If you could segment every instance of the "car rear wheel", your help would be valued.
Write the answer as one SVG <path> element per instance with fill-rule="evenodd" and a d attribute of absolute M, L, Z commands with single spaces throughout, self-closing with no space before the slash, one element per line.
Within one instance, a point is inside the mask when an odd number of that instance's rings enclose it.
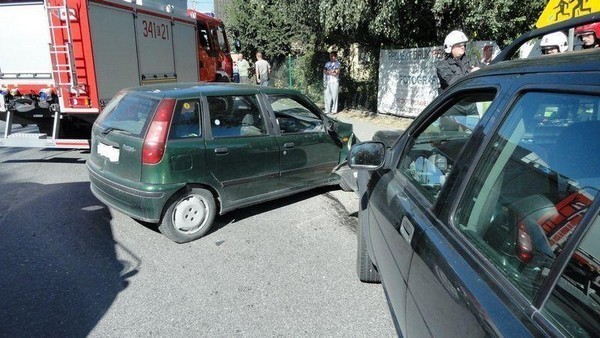
<path fill-rule="evenodd" d="M 212 194 L 207 190 L 198 188 L 194 188 L 189 191 L 182 194 L 172 202 L 167 210 L 159 227 L 160 232 L 167 237 L 177 243 L 185 243 L 199 238 L 206 234 L 211 227 L 216 214 L 216 205 Z"/>
<path fill-rule="evenodd" d="M 378 283 L 381 281 L 380 276 L 374 265 L 371 260 L 367 248 L 367 244 L 364 231 L 365 224 L 363 220 L 364 217 L 367 217 L 367 211 L 359 211 L 359 222 L 357 230 L 357 240 L 358 244 L 357 253 L 357 273 L 360 281 L 370 283 Z"/>

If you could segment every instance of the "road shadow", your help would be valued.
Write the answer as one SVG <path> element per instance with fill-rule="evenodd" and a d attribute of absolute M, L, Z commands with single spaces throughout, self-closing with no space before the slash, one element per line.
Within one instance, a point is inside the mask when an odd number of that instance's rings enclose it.
<path fill-rule="evenodd" d="M 140 263 L 139 259 L 125 252 L 122 262 L 116 256 L 116 245 L 110 225 L 112 217 L 107 208 L 97 201 L 90 191 L 88 181 L 75 183 L 55 184 L 15 183 L 0 184 L 0 188 L 4 193 L 0 195 L 0 300 L 0 336 L 14 337 L 29 336 L 86 336 L 104 315 L 120 292 L 128 286 L 127 278 L 135 274 Z"/>
<path fill-rule="evenodd" d="M 310 190 L 285 197 L 238 209 L 216 217 L 214 225 L 206 236 L 211 234 L 230 224 L 238 222 L 247 218 L 278 209 L 304 200 L 328 193 L 329 192 L 340 188 L 336 185 L 334 186 L 329 186 L 321 187 Z"/>
<path fill-rule="evenodd" d="M 33 158 L 29 158 L 9 160 L 2 161 L 2 163 L 10 164 L 13 163 L 50 163 L 73 164 L 85 164 L 86 159 L 82 157 L 83 154 L 87 154 L 90 152 L 87 150 L 61 150 L 57 151 L 56 149 L 39 149 L 39 153 L 48 153 L 48 155 L 42 158 L 36 157 L 32 155 Z M 17 149 L 27 149 L 25 148 L 14 148 Z"/>
<path fill-rule="evenodd" d="M 81 158 L 77 159 L 78 158 L 58 157 L 52 157 L 54 158 L 40 159 L 32 159 L 12 160 L 8 160 L 1 162 L 4 163 L 8 163 L 6 164 L 15 163 L 50 163 L 73 164 L 85 164 L 86 160 Z"/>

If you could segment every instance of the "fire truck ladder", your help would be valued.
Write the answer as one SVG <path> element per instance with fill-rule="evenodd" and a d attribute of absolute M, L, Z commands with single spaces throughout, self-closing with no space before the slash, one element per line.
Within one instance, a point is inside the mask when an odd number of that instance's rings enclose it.
<path fill-rule="evenodd" d="M 49 45 L 52 58 L 53 75 L 56 86 L 62 90 L 63 88 L 78 89 L 77 77 L 75 72 L 72 37 L 71 28 L 71 14 L 67 5 L 67 0 L 58 0 L 62 4 L 58 6 L 52 6 L 48 0 L 45 0 L 46 9 L 47 9 L 51 41 Z M 55 16 L 61 24 L 55 25 L 52 17 Z M 67 75 L 68 81 L 63 80 L 64 76 L 60 75 Z M 59 55 L 64 55 L 64 60 L 59 59 Z M 57 37 L 62 32 L 61 36 L 67 39 Z M 56 43 L 60 41 L 65 43 L 63 44 Z M 62 61 L 65 63 L 60 63 Z"/>
<path fill-rule="evenodd" d="M 74 63 L 73 48 L 71 26 L 71 13 L 68 7 L 67 0 L 57 0 L 58 5 L 53 6 L 49 0 L 44 0 L 47 13 L 50 32 L 50 42 L 49 46 L 52 63 L 52 74 L 55 86 L 59 91 L 59 96 L 64 98 L 67 92 L 74 91 L 79 92 L 76 71 Z M 52 135 L 52 139 L 57 139 L 59 134 L 60 122 L 60 112 L 57 108 L 54 113 L 54 121 Z M 59 22 L 58 26 L 55 22 Z"/>
<path fill-rule="evenodd" d="M 68 0 L 44 0 L 44 4 L 47 14 L 50 33 L 50 37 L 49 50 L 51 58 L 52 68 L 52 77 L 55 87 L 59 92 L 59 96 L 64 98 L 67 93 L 74 92 L 79 95 L 81 87 L 78 83 L 74 61 L 72 32 L 71 31 L 71 20 L 77 20 L 74 12 L 69 11 Z M 61 119 L 60 104 L 54 110 L 54 115 L 51 139 L 47 139 L 45 134 L 29 134 L 25 139 L 12 139 L 8 137 L 12 134 L 11 128 L 13 117 L 13 113 L 9 110 L 7 110 L 5 137 L 0 140 L 0 146 L 39 147 L 65 148 L 67 149 L 80 148 L 82 149 L 89 148 L 89 144 L 88 140 L 69 139 L 59 139 L 60 123 Z M 17 136 L 22 137 L 26 135 L 20 133 L 11 136 Z"/>

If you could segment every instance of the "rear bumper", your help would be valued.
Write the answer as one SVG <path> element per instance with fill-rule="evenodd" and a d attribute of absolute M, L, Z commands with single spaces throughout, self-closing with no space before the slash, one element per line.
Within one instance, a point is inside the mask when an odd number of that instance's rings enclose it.
<path fill-rule="evenodd" d="M 108 206 L 121 212 L 135 219 L 147 222 L 156 223 L 160 221 L 164 207 L 173 194 L 186 185 L 184 184 L 156 185 L 145 184 L 138 182 L 125 181 L 116 177 L 111 177 L 110 173 L 103 172 L 91 162 L 87 160 L 86 164 L 88 169 L 90 181 L 90 188 L 95 197 Z"/>

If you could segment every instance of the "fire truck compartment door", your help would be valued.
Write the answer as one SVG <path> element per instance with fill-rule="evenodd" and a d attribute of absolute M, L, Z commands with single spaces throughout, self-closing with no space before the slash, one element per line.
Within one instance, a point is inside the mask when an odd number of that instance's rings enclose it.
<path fill-rule="evenodd" d="M 195 82 L 199 81 L 198 62 L 198 54 L 196 38 L 196 31 L 194 25 L 188 25 L 180 22 L 176 22 L 173 26 L 174 47 L 176 72 L 177 76 L 177 82 Z"/>
<path fill-rule="evenodd" d="M 133 12 L 123 10 L 90 3 L 90 27 L 93 44 L 93 49 L 99 99 L 108 102 L 121 88 L 136 86 L 140 84 L 137 61 Z"/>
<path fill-rule="evenodd" d="M 137 41 L 141 78 L 142 84 L 157 82 L 177 82 L 174 78 L 175 71 L 173 45 L 173 32 L 171 28 L 171 21 L 163 18 L 151 16 L 139 13 L 136 19 Z"/>

